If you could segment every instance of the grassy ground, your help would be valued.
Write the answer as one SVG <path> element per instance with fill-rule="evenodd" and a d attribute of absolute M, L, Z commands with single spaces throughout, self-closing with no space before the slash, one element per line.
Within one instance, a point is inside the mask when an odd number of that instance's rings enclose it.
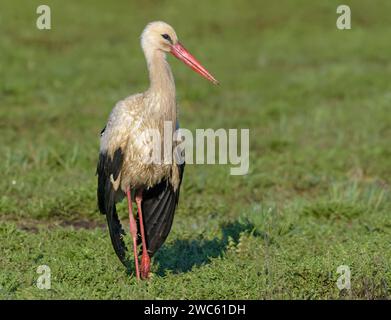
<path fill-rule="evenodd" d="M 391 297 L 391 230 L 390 161 L 391 157 L 390 24 L 391 3 L 387 1 L 344 1 L 352 8 L 352 31 L 338 31 L 335 26 L 337 1 L 198 1 L 195 7 L 193 1 L 146 1 L 138 5 L 127 2 L 87 1 L 80 2 L 46 1 L 52 8 L 52 31 L 39 31 L 35 27 L 37 1 L 21 3 L 2 0 L 0 15 L 0 120 L 1 136 L 0 155 L 0 299 L 104 298 L 139 299 L 149 298 L 328 299 L 343 298 L 366 299 Z M 124 270 L 112 250 L 104 219 L 97 211 L 95 195 L 96 180 L 95 173 L 99 134 L 114 103 L 129 94 L 144 90 L 148 84 L 145 63 L 139 44 L 139 35 L 146 23 L 157 19 L 165 20 L 175 27 L 181 40 L 221 81 L 221 87 L 212 86 L 176 60 L 170 58 L 177 84 L 181 125 L 188 128 L 250 128 L 250 173 L 245 176 L 229 176 L 229 166 L 187 166 L 179 207 L 170 236 L 154 260 L 153 277 L 149 282 L 138 283 Z M 37 266 L 45 264 L 51 268 L 51 291 L 36 288 Z M 351 270 L 351 290 L 339 290 L 336 285 L 339 265 L 348 265 Z"/>

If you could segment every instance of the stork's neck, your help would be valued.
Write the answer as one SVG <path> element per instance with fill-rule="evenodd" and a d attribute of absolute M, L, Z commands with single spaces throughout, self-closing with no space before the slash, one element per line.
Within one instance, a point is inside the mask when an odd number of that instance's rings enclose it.
<path fill-rule="evenodd" d="M 149 72 L 150 83 L 150 87 L 147 91 L 152 95 L 159 96 L 164 99 L 166 103 L 175 105 L 175 84 L 171 69 L 166 59 L 166 55 L 163 51 L 157 50 L 153 50 L 155 51 L 145 53 Z"/>

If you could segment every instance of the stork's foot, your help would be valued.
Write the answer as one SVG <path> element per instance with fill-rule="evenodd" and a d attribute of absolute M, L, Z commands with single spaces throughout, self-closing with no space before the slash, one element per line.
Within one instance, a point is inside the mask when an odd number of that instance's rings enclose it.
<path fill-rule="evenodd" d="M 149 279 L 150 273 L 150 258 L 148 254 L 147 253 L 143 253 L 141 259 L 141 264 L 140 271 L 142 280 L 143 279 Z"/>

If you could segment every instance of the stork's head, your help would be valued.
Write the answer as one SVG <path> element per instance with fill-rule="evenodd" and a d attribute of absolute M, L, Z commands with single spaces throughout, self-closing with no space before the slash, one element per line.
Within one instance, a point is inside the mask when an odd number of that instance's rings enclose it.
<path fill-rule="evenodd" d="M 178 40 L 175 30 L 171 26 L 164 22 L 160 21 L 152 22 L 147 25 L 141 35 L 141 44 L 145 53 L 151 53 L 154 51 L 158 51 L 170 53 L 190 67 L 195 71 L 213 83 L 218 85 L 218 82 L 182 45 Z"/>

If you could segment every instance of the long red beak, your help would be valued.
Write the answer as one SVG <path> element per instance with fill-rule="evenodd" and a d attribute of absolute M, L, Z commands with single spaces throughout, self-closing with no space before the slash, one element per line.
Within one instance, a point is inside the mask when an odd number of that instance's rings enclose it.
<path fill-rule="evenodd" d="M 219 83 L 202 65 L 198 62 L 194 56 L 192 56 L 179 42 L 176 44 L 171 46 L 171 53 L 177 58 L 193 69 L 195 71 L 208 80 L 217 85 Z"/>

